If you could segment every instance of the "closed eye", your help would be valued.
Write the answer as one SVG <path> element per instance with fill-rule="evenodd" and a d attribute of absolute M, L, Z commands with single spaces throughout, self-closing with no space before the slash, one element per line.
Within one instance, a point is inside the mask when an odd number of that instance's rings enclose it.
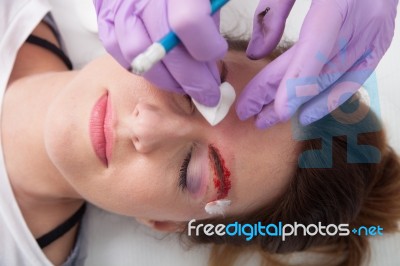
<path fill-rule="evenodd" d="M 191 148 L 183 161 L 179 172 L 179 180 L 178 184 L 179 188 L 183 191 L 186 190 L 187 186 L 187 173 L 189 164 L 192 156 L 193 148 L 192 146 Z"/>

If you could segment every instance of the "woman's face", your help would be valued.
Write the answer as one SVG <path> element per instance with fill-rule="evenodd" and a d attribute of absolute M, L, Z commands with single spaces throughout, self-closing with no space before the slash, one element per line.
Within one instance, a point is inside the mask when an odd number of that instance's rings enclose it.
<path fill-rule="evenodd" d="M 225 198 L 232 201 L 224 215 L 232 215 L 251 211 L 267 203 L 283 191 L 296 166 L 296 145 L 291 136 L 290 123 L 285 123 L 264 131 L 256 129 L 252 120 L 243 122 L 238 119 L 233 107 L 222 122 L 215 127 L 211 127 L 185 96 L 160 90 L 142 78 L 131 74 L 122 68 L 108 55 L 91 63 L 60 91 L 50 107 L 45 124 L 46 150 L 52 162 L 80 196 L 100 207 L 120 214 L 157 220 L 187 221 L 193 218 L 198 219 L 211 218 L 204 210 L 205 205 L 213 200 Z M 246 83 L 267 63 L 249 61 L 241 52 L 230 52 L 224 60 L 228 73 L 225 79 L 233 85 L 238 96 Z"/>

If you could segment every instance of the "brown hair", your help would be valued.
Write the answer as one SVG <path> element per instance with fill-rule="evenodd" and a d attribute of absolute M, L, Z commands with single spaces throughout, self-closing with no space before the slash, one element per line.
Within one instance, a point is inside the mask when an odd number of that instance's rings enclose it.
<path fill-rule="evenodd" d="M 300 138 L 300 144 L 302 152 L 309 151 L 307 158 L 298 160 L 304 167 L 299 166 L 283 194 L 262 208 L 239 217 L 229 217 L 199 221 L 195 223 L 229 224 L 234 222 L 256 224 L 260 221 L 263 225 L 274 223 L 293 224 L 297 222 L 305 225 L 314 224 L 349 224 L 349 230 L 363 226 L 381 226 L 385 233 L 397 231 L 400 218 L 400 165 L 398 156 L 388 145 L 379 120 L 371 109 L 366 105 L 362 104 L 358 95 L 355 95 L 330 115 L 306 127 L 297 126 L 294 135 Z M 208 236 L 204 234 L 189 238 L 194 243 L 214 243 L 209 265 L 232 265 L 240 254 L 257 251 L 263 256 L 263 265 L 291 265 L 284 257 L 272 254 L 284 254 L 301 251 L 311 251 L 331 256 L 329 261 L 324 255 L 323 265 L 359 265 L 368 258 L 369 252 L 368 237 L 351 233 L 347 236 L 306 236 L 302 234 L 287 237 L 285 241 L 278 237 L 256 237 L 246 242 L 246 236 Z M 354 106 L 362 111 L 343 116 L 338 120 L 338 113 L 343 114 L 342 110 L 347 108 L 354 110 Z M 332 149 L 327 152 L 317 152 L 328 145 Z M 243 43 L 234 45 L 239 49 L 243 49 Z M 323 167 L 312 167 L 317 164 Z"/>

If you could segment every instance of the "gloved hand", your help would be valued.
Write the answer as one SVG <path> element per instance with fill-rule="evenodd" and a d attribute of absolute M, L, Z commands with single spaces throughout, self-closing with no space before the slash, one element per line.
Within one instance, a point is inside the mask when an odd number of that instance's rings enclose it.
<path fill-rule="evenodd" d="M 107 51 L 125 68 L 129 68 L 133 59 L 147 48 L 154 42 L 159 40 L 172 29 L 184 44 L 175 48 L 160 62 L 143 76 L 162 89 L 188 94 L 197 101 L 208 106 L 214 106 L 218 103 L 220 96 L 219 86 L 220 82 L 219 72 L 215 60 L 222 58 L 227 50 L 227 43 L 219 32 L 219 14 L 217 13 L 212 17 L 210 16 L 211 10 L 210 0 L 94 0 L 95 7 L 97 12 L 100 38 Z"/>
<path fill-rule="evenodd" d="M 298 42 L 287 51 L 267 66 L 251 80 L 239 98 L 236 111 L 240 119 L 244 120 L 256 115 L 256 126 L 260 128 L 267 128 L 277 123 L 288 120 L 299 109 L 299 121 L 304 125 L 311 123 L 323 117 L 340 105 L 359 89 L 374 70 L 391 43 L 394 32 L 394 25 L 398 0 L 314 0 L 302 26 Z M 294 4 L 295 0 L 261 0 L 256 11 L 252 38 L 247 53 L 250 58 L 259 59 L 270 53 L 276 46 L 281 39 L 287 17 Z"/>

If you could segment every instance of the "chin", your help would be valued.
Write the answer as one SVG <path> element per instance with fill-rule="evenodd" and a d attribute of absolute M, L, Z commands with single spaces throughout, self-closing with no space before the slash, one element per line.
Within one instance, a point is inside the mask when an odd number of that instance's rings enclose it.
<path fill-rule="evenodd" d="M 60 115 L 61 112 L 55 108 L 51 108 L 46 118 L 44 128 L 44 140 L 46 153 L 47 153 L 50 160 L 63 176 L 69 176 L 73 173 L 73 169 L 78 169 L 87 163 L 84 157 L 88 157 L 87 153 L 87 149 L 85 149 L 85 140 L 78 124 L 73 122 L 70 116 L 66 115 Z M 80 169 L 84 172 L 84 169 Z M 75 172 L 79 173 L 78 170 Z"/>

